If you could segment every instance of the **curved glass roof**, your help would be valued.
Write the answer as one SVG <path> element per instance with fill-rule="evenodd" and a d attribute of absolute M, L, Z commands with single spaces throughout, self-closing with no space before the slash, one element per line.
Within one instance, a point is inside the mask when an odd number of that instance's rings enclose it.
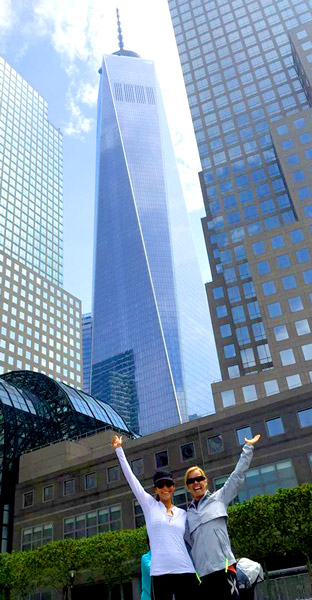
<path fill-rule="evenodd" d="M 2 420 L 4 431 L 5 445 L 8 449 L 5 453 L 8 457 L 13 458 L 28 449 L 37 447 L 55 441 L 74 437 L 106 427 L 120 431 L 132 437 L 136 437 L 130 430 L 125 422 L 113 408 L 101 400 L 95 398 L 84 392 L 52 379 L 45 375 L 30 371 L 17 371 L 4 374 L 0 378 L 0 410 L 3 416 Z M 18 444 L 15 438 L 18 434 Z M 18 431 L 16 426 L 18 421 Z"/>

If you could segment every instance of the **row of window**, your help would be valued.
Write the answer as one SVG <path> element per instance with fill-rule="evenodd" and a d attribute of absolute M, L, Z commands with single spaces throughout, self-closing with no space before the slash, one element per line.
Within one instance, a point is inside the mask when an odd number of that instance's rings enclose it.
<path fill-rule="evenodd" d="M 272 494 L 279 488 L 289 488 L 299 485 L 291 458 L 247 470 L 245 481 L 237 496 L 232 503 L 241 502 L 260 494 Z M 63 522 L 63 532 L 64 538 L 70 538 L 90 537 L 99 533 L 104 533 L 111 530 L 118 530 L 122 528 L 122 512 L 120 504 L 115 504 L 99 509 L 65 518 Z M 46 523 L 35 526 L 28 527 L 22 530 L 21 545 L 21 550 L 29 550 L 43 545 L 53 540 L 53 523 Z M 191 497 L 183 487 L 176 489 L 174 493 L 174 504 L 185 510 Z M 140 527 L 144 524 L 144 517 L 140 505 L 134 500 L 134 527 Z M 214 478 L 214 486 L 216 490 L 223 486 L 228 476 Z M 308 459 L 312 469 L 312 454 L 309 454 Z M 252 432 L 246 429 L 246 435 L 252 438 Z"/>
<path fill-rule="evenodd" d="M 284 433 L 284 425 L 281 417 L 265 420 L 268 437 L 272 437 Z M 224 451 L 223 439 L 221 433 L 220 434 L 207 438 L 207 447 L 209 455 Z M 180 446 L 180 451 L 181 461 L 186 462 L 196 458 L 195 446 L 194 442 L 189 442 Z M 301 428 L 312 426 L 312 408 L 308 408 L 297 412 L 298 421 Z M 155 465 L 157 469 L 169 466 L 169 454 L 167 450 L 155 453 Z M 95 472 L 84 474 L 84 489 L 88 490 L 97 487 L 97 477 Z M 131 461 L 131 466 L 135 475 L 140 478 L 144 473 L 144 462 L 142 457 Z M 237 444 L 242 445 L 245 437 L 252 438 L 253 435 L 250 427 L 236 429 Z M 107 468 L 107 482 L 111 483 L 119 480 L 120 476 L 120 469 L 118 465 Z M 63 495 L 67 496 L 75 493 L 75 479 L 71 478 L 63 481 Z M 42 501 L 47 502 L 53 500 L 54 496 L 54 484 L 42 487 Z M 34 506 L 34 490 L 23 493 L 23 508 Z M 244 389 L 250 388 L 255 386 L 248 386 Z M 70 532 L 66 530 L 66 534 Z"/>
<path fill-rule="evenodd" d="M 221 394 L 222 403 L 224 408 L 236 405 L 236 394 L 239 390 L 229 389 L 231 390 L 222 391 Z M 258 395 L 256 386 L 254 385 L 243 386 L 242 390 L 245 401 L 253 401 L 263 397 L 263 392 Z M 291 375 L 286 375 L 285 380 L 287 387 L 286 389 L 290 390 L 302 386 L 302 381 L 299 372 Z M 280 390 L 278 382 L 275 378 L 274 380 L 263 381 L 265 395 L 268 396 L 273 395 L 278 393 L 284 389 Z M 234 365 L 228 368 L 230 379 L 240 377 L 239 367 L 238 365 Z M 255 361 L 250 361 L 242 364 L 246 369 L 247 365 L 250 368 L 256 365 Z M 251 349 L 246 349 L 247 357 L 249 352 L 253 354 L 253 350 Z M 310 381 L 312 381 L 312 371 L 309 372 Z M 257 370 L 253 369 L 249 374 L 257 372 Z"/>

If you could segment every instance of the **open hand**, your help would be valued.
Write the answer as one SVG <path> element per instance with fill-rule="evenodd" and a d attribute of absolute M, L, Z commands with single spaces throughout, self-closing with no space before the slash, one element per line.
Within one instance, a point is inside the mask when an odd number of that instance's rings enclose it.
<path fill-rule="evenodd" d="M 122 441 L 122 436 L 114 435 L 112 439 L 112 447 L 115 449 L 122 446 L 123 440 Z"/>
<path fill-rule="evenodd" d="M 245 437 L 244 439 L 245 443 L 250 443 L 248 444 L 254 445 L 260 440 L 261 436 L 262 435 L 259 434 L 255 435 L 252 439 L 248 439 Z"/>

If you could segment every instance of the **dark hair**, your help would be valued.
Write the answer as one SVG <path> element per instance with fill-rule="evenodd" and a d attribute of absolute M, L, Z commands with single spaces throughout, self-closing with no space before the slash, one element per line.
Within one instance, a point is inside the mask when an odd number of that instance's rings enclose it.
<path fill-rule="evenodd" d="M 156 471 L 153 477 L 154 485 L 156 488 L 157 486 L 157 481 L 159 481 L 163 479 L 168 479 L 172 480 L 173 484 L 174 484 L 172 473 L 165 471 Z"/>

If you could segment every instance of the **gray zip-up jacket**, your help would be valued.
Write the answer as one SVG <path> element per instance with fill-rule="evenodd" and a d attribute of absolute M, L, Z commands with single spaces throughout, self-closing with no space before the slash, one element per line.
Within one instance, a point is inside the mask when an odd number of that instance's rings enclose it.
<path fill-rule="evenodd" d="M 191 553 L 196 570 L 201 577 L 209 574 L 213 572 L 225 569 L 228 558 L 228 565 L 234 564 L 236 561 L 232 552 L 227 527 L 227 508 L 229 504 L 235 497 L 244 482 L 246 472 L 250 465 L 253 455 L 253 445 L 246 443 L 243 448 L 241 455 L 235 468 L 221 489 L 211 494 L 208 490 L 196 507 L 194 500 L 189 506 L 187 512 L 186 541 L 191 545 Z"/>

